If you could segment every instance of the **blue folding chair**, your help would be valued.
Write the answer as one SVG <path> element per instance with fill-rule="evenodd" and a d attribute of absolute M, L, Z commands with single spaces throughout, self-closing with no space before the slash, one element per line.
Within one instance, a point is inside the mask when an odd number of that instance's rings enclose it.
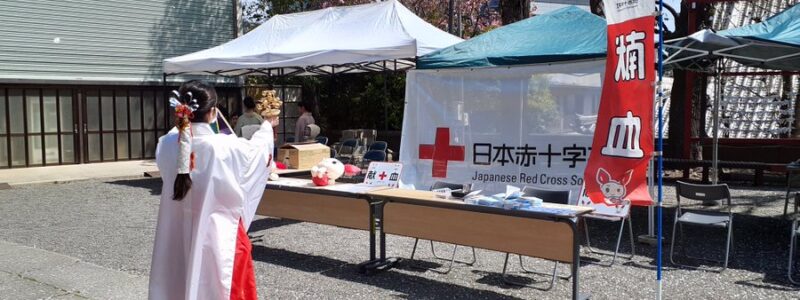
<path fill-rule="evenodd" d="M 383 141 L 375 141 L 369 146 L 368 150 L 371 150 L 386 151 L 388 147 L 388 143 Z"/>
<path fill-rule="evenodd" d="M 382 151 L 376 150 L 370 150 L 365 153 L 362 159 L 362 164 L 361 162 L 362 167 L 368 167 L 370 162 L 377 161 L 379 162 L 386 161 L 386 153 Z"/>
<path fill-rule="evenodd" d="M 338 151 L 337 159 L 341 161 L 345 164 L 355 162 L 355 156 L 358 146 L 358 141 L 355 139 L 349 139 L 342 142 L 342 143 Z"/>

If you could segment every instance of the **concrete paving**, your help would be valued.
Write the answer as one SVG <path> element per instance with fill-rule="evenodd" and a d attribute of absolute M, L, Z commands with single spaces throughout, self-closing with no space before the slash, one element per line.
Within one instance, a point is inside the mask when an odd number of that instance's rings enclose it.
<path fill-rule="evenodd" d="M 0 299 L 143 299 L 147 297 L 147 278 L 98 266 L 76 258 L 40 249 L 25 246 L 0 240 Z"/>
<path fill-rule="evenodd" d="M 26 168 L 8 169 L 0 170 L 0 183 L 5 183 L 12 186 L 19 185 L 41 183 L 60 183 L 78 181 L 93 179 L 126 178 L 142 177 L 145 172 L 157 171 L 157 168 L 153 160 L 137 160 L 133 161 L 128 161 L 84 164 Z"/>
<path fill-rule="evenodd" d="M 0 253 L 0 257 L 14 257 L 0 262 L 8 271 L 0 271 L 0 287 L 13 280 L 14 284 L 8 293 L 0 291 L 0 299 L 34 299 L 49 291 L 46 287 L 64 290 L 63 298 L 105 292 L 102 287 L 68 285 L 71 272 L 89 272 L 91 267 L 68 268 L 59 258 L 31 260 L 24 256 L 33 248 L 59 253 L 76 260 L 144 279 L 148 275 L 162 180 L 153 178 L 129 180 L 92 180 L 62 184 L 23 185 L 0 191 L 0 239 L 29 247 L 22 251 Z M 250 230 L 257 285 L 262 299 L 567 299 L 571 284 L 565 280 L 558 280 L 553 290 L 548 292 L 505 285 L 500 278 L 504 254 L 477 249 L 478 262 L 473 266 L 458 264 L 446 275 L 412 268 L 412 264 L 440 268 L 442 263 L 432 259 L 428 242 L 421 243 L 415 261 L 404 261 L 395 269 L 373 276 L 364 276 L 356 273 L 356 265 L 367 259 L 367 232 L 292 221 L 264 218 L 255 221 Z M 758 188 L 734 186 L 732 192 L 736 206 L 735 244 L 730 268 L 722 273 L 675 266 L 665 261 L 665 293 L 667 299 L 795 299 L 800 297 L 800 287 L 789 284 L 786 279 L 789 221 L 781 217 L 785 192 L 782 188 Z M 633 260 L 620 259 L 612 268 L 587 263 L 580 267 L 581 290 L 590 293 L 593 299 L 652 299 L 654 294 L 654 248 L 637 244 L 636 255 Z M 689 229 L 680 254 L 686 251 L 718 256 L 721 252 L 723 233 L 712 230 Z M 598 221 L 591 223 L 592 245 L 605 250 L 612 249 L 618 224 Z M 389 257 L 409 257 L 414 239 L 390 235 L 387 241 Z M 668 206 L 664 214 L 667 241 L 671 232 L 675 189 L 667 185 L 665 200 Z M 514 279 L 544 286 L 543 277 L 530 277 L 520 272 L 518 260 L 510 266 Z M 635 234 L 646 232 L 645 209 L 633 209 Z M 552 263 L 526 257 L 526 267 L 541 270 L 552 268 Z M 20 283 L 16 274 L 37 275 L 45 281 Z M 108 296 L 124 297 L 120 279 L 108 279 L 118 294 Z M 437 254 L 442 255 L 453 249 L 451 245 L 437 243 Z M 582 262 L 596 261 L 602 257 L 584 252 Z M 459 247 L 458 259 L 469 259 L 467 248 Z M 83 281 L 94 281 L 103 278 L 86 275 Z M 627 241 L 623 241 L 622 252 L 628 253 Z M 31 261 L 17 266 L 9 261 Z M 701 264 L 681 257 L 683 263 Z M 82 293 L 71 293 L 76 288 Z"/>

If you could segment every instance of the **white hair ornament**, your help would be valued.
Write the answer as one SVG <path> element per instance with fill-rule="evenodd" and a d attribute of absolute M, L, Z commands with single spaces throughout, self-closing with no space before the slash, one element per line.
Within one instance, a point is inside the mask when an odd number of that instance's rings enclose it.
<path fill-rule="evenodd" d="M 194 160 L 195 156 L 192 150 L 192 134 L 190 121 L 193 117 L 193 113 L 199 108 L 197 101 L 193 96 L 191 92 L 186 92 L 186 97 L 182 97 L 176 89 L 172 91 L 173 96 L 169 100 L 170 104 L 175 110 L 176 127 L 179 132 L 178 174 L 189 174 L 194 168 Z M 185 103 L 181 101 L 181 97 L 191 99 Z"/>

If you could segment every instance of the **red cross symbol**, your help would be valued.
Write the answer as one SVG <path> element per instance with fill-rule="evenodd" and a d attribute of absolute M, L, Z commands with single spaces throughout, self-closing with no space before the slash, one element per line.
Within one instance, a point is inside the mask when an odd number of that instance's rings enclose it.
<path fill-rule="evenodd" d="M 382 173 L 377 176 L 379 177 L 382 182 L 386 176 L 387 178 L 387 175 L 384 170 Z"/>
<path fill-rule="evenodd" d="M 449 161 L 464 161 L 465 157 L 465 146 L 450 145 L 450 128 L 437 128 L 436 130 L 435 141 L 433 145 L 427 144 L 421 144 L 419 147 L 419 159 L 433 159 L 432 173 L 432 177 L 437 178 L 447 178 L 447 169 Z"/>

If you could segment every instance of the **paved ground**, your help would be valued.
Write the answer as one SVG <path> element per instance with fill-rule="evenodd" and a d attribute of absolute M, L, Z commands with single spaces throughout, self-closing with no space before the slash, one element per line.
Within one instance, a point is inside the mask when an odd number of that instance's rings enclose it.
<path fill-rule="evenodd" d="M 534 289 L 510 287 L 500 282 L 503 254 L 478 249 L 478 262 L 472 267 L 457 265 L 450 274 L 444 275 L 412 269 L 407 262 L 394 270 L 370 278 L 355 273 L 355 265 L 367 258 L 367 236 L 365 232 L 273 219 L 255 221 L 250 235 L 256 238 L 254 255 L 259 292 L 262 298 L 277 299 L 313 298 L 338 299 L 422 298 L 437 299 L 491 298 L 564 299 L 569 295 L 569 282 L 560 279 L 553 291 L 543 292 Z M 148 272 L 160 187 L 160 179 L 95 181 L 17 186 L 10 190 L 0 190 L 0 239 L 14 244 L 0 243 L 0 250 L 8 246 L 36 248 L 48 255 L 56 255 L 97 268 L 95 272 L 123 273 L 139 279 L 117 288 L 121 298 L 139 299 L 133 293 L 140 289 Z M 785 279 L 788 250 L 788 221 L 774 217 L 782 212 L 783 195 L 780 189 L 767 188 L 754 190 L 733 188 L 738 211 L 743 213 L 735 218 L 736 244 L 730 270 L 720 273 L 668 266 L 665 273 L 665 293 L 669 299 L 785 299 L 800 298 L 800 289 L 790 286 Z M 591 264 L 581 267 L 581 288 L 597 299 L 644 299 L 653 297 L 654 248 L 638 244 L 637 255 L 632 261 L 625 261 L 610 268 Z M 107 298 L 80 293 L 60 287 L 66 283 L 49 284 L 29 280 L 10 271 L 9 261 L 22 260 L 30 250 L 21 250 L 14 254 L 0 253 L 4 259 L 0 261 L 0 299 L 31 299 L 46 298 L 51 294 L 37 294 L 37 289 L 62 288 L 65 297 Z M 695 237 L 689 241 L 706 247 L 691 247 L 692 252 L 720 254 L 722 233 L 699 230 L 686 230 Z M 614 234 L 615 226 L 596 222 L 590 225 L 597 237 L 592 243 L 607 249 L 611 246 L 608 238 Z M 389 236 L 390 255 L 408 257 L 413 239 Z M 644 210 L 635 210 L 635 231 L 638 235 L 646 230 Z M 53 276 L 64 275 L 56 264 L 43 263 L 39 271 Z M 549 264 L 527 259 L 528 267 L 546 268 Z M 671 229 L 672 210 L 667 209 L 665 228 Z M 430 258 L 428 247 L 418 250 L 422 258 Z M 673 188 L 667 188 L 667 200 L 673 199 Z M 584 261 L 593 260 L 599 256 L 584 254 Z M 460 250 L 460 257 L 466 260 L 468 251 Z M 444 245 L 436 249 L 442 252 L 447 250 Z M 416 261 L 431 266 L 436 264 Z"/>
<path fill-rule="evenodd" d="M 147 297 L 147 277 L 134 275 L 121 271 L 113 270 L 82 261 L 76 258 L 63 255 L 53 252 L 0 241 L 0 298 L 7 299 L 142 299 Z"/>
<path fill-rule="evenodd" d="M 13 186 L 18 185 L 38 183 L 69 182 L 102 178 L 124 178 L 141 177 L 144 172 L 156 171 L 157 169 L 154 160 L 137 160 L 133 161 L 127 161 L 100 163 L 68 165 L 43 167 L 7 169 L 0 170 L 0 183 L 5 183 Z"/>

